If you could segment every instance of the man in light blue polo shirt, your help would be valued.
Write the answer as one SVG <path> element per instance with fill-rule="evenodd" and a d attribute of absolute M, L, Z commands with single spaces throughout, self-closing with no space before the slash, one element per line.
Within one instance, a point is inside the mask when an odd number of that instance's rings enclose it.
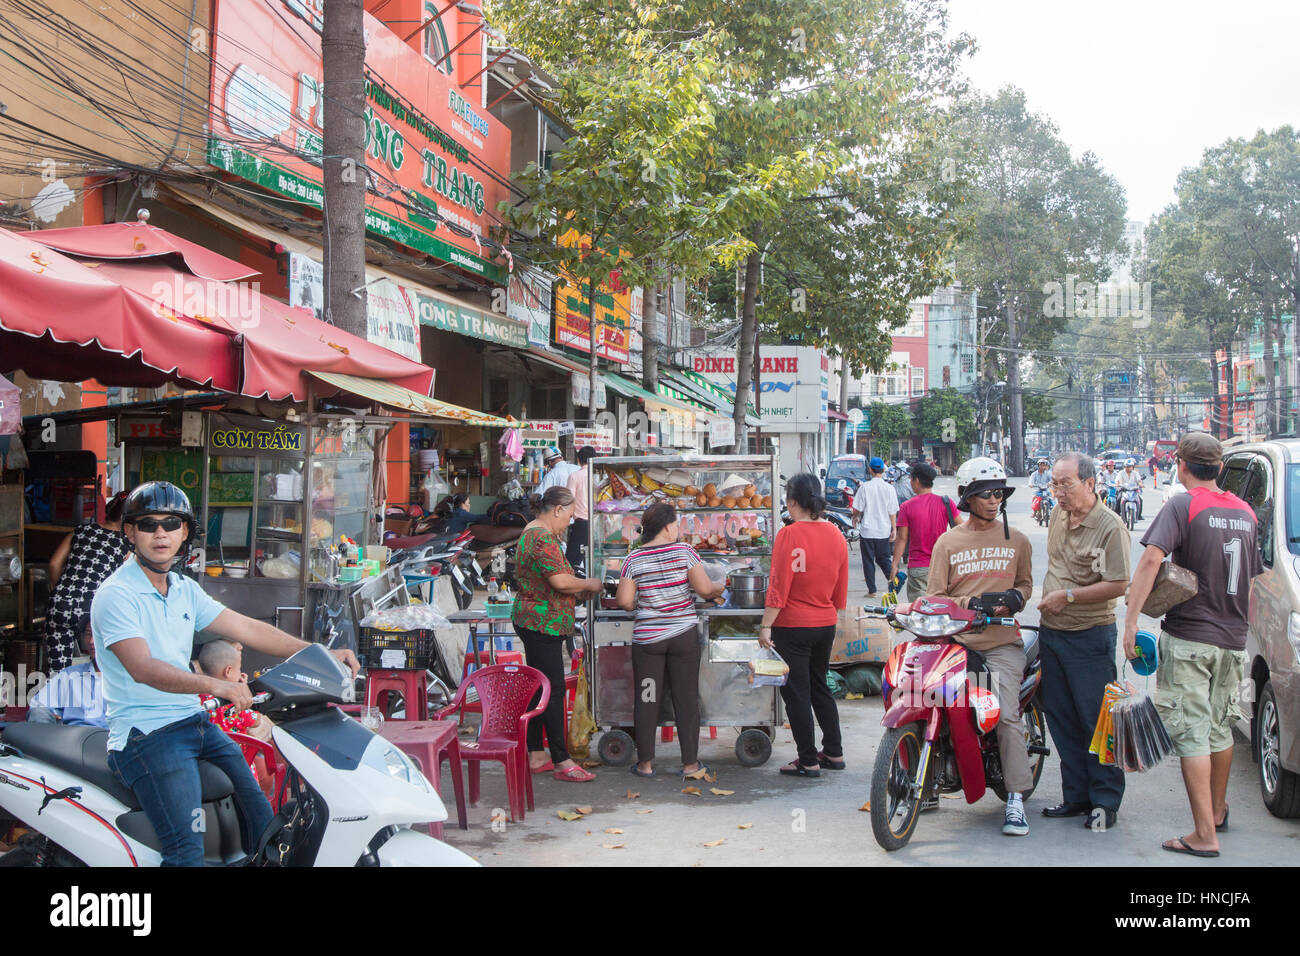
<path fill-rule="evenodd" d="M 185 492 L 166 482 L 148 482 L 135 489 L 125 503 L 122 529 L 135 548 L 135 555 L 101 585 L 92 604 L 92 627 L 102 675 L 109 727 L 108 764 L 120 781 L 134 792 L 161 841 L 163 866 L 203 866 L 203 817 L 198 760 L 206 760 L 225 772 L 234 785 L 244 849 L 251 853 L 271 819 L 272 811 L 235 742 L 208 719 L 196 696 L 203 693 L 231 701 L 237 711 L 247 709 L 253 699 L 246 683 L 220 680 L 193 673 L 189 669 L 194 633 L 204 629 L 270 655 L 288 657 L 309 644 L 229 609 L 207 596 L 192 579 L 170 572 L 171 564 L 197 527 L 193 511 Z M 333 652 L 356 673 L 359 667 L 351 651 Z"/>

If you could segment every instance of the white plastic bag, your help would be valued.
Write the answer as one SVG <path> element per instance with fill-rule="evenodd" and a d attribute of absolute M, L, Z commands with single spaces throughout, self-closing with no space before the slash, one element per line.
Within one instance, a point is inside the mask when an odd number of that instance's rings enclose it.
<path fill-rule="evenodd" d="M 415 604 L 373 611 L 360 621 L 361 627 L 374 627 L 378 629 L 392 631 L 402 631 L 445 628 L 450 626 L 449 620 L 432 605 L 424 604 Z"/>

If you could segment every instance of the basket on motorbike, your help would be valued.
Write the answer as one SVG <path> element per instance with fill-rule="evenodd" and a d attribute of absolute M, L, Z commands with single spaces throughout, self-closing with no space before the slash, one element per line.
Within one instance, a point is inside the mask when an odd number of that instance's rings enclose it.
<path fill-rule="evenodd" d="M 368 668 L 403 669 L 423 670 L 431 667 L 438 659 L 438 650 L 435 629 L 429 628 L 399 631 L 387 630 L 372 626 L 363 626 L 360 630 L 357 655 L 361 663 Z"/>

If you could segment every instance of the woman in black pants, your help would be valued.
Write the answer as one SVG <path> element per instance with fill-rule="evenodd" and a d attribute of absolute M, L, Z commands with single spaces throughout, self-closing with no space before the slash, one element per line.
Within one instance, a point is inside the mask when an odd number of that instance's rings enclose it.
<path fill-rule="evenodd" d="M 570 782 L 586 782 L 595 778 L 569 757 L 565 739 L 565 671 L 562 653 L 564 642 L 573 632 L 576 597 L 602 591 L 601 580 L 577 578 L 565 556 L 562 536 L 567 529 L 576 504 L 573 494 L 563 487 L 552 487 L 543 496 L 540 516 L 526 526 L 518 544 L 516 577 L 519 586 L 511 620 L 524 645 L 527 664 L 544 673 L 550 685 L 550 695 L 542 721 L 531 719 L 527 731 L 530 771 L 537 773 L 553 770 L 556 778 Z M 550 754 L 543 750 L 543 720 Z"/>
<path fill-rule="evenodd" d="M 631 770 L 637 776 L 652 777 L 658 716 L 665 692 L 670 693 L 681 751 L 683 776 L 709 770 L 698 761 L 700 718 L 698 687 L 702 639 L 694 604 L 694 593 L 710 599 L 721 595 L 725 585 L 712 582 L 693 547 L 680 541 L 676 508 L 663 502 L 649 507 L 642 516 L 641 545 L 623 562 L 617 594 L 619 607 L 636 612 L 632 648 L 635 734 L 639 762 Z"/>
<path fill-rule="evenodd" d="M 837 706 L 826 681 L 839 610 L 846 608 L 848 577 L 847 541 L 835 526 L 821 517 L 827 506 L 818 478 L 810 474 L 799 474 L 787 482 L 786 507 L 794 522 L 780 529 L 774 541 L 769 585 L 759 638 L 760 645 L 775 648 L 789 666 L 788 679 L 781 692 L 798 752 L 797 759 L 779 769 L 782 774 L 817 778 L 822 768 L 837 770 L 845 769 Z M 813 719 L 814 713 L 823 735 L 822 751 L 816 750 Z"/>

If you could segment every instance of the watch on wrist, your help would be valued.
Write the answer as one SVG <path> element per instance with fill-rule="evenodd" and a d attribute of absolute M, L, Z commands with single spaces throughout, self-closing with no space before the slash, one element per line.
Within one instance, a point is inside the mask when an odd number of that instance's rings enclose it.
<path fill-rule="evenodd" d="M 1066 590 L 1066 597 L 1067 603 L 1073 604 L 1075 601 L 1074 593 L 1072 588 Z"/>

